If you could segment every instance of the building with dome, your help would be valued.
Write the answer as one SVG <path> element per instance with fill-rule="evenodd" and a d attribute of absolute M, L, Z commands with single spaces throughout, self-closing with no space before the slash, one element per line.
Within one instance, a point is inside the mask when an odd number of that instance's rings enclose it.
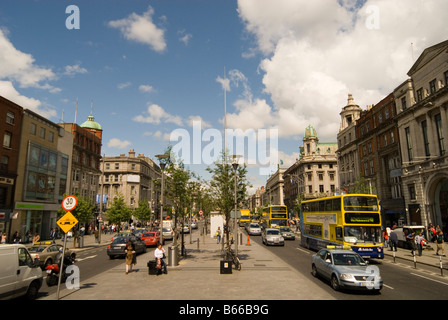
<path fill-rule="evenodd" d="M 72 168 L 70 186 L 69 190 L 71 194 L 76 194 L 85 198 L 95 201 L 99 186 L 101 153 L 102 139 L 102 127 L 99 123 L 95 121 L 92 111 L 86 121 L 80 125 L 73 123 L 64 123 L 60 124 L 65 130 L 73 134 L 73 145 Z"/>
<path fill-rule="evenodd" d="M 336 153 L 337 147 L 337 143 L 329 142 L 331 143 L 319 142 L 318 135 L 316 129 L 310 124 L 305 130 L 305 134 L 303 140 L 303 144 L 300 148 L 300 153 L 299 157 L 293 165 L 284 171 L 283 175 L 284 185 L 284 202 L 288 207 L 288 211 L 294 215 L 298 215 L 298 211 L 296 206 L 299 196 L 304 200 L 334 195 L 339 185 L 338 178 L 338 170 Z"/>

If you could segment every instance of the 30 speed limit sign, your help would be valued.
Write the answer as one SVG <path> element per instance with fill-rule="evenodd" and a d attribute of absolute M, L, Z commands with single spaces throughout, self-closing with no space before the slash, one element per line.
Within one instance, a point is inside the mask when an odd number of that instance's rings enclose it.
<path fill-rule="evenodd" d="M 75 196 L 69 195 L 64 198 L 62 202 L 62 208 L 66 211 L 70 211 L 74 209 L 76 207 L 77 203 L 77 199 Z"/>

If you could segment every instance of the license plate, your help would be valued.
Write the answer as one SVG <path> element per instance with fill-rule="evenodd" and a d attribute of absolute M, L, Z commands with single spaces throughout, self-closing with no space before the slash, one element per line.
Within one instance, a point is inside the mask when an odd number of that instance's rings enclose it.
<path fill-rule="evenodd" d="M 120 250 L 122 247 L 118 246 L 113 248 L 116 249 Z"/>
<path fill-rule="evenodd" d="M 367 282 L 363 282 L 362 281 L 361 286 L 368 287 L 373 287 L 374 285 L 374 281 L 365 281 Z"/>
<path fill-rule="evenodd" d="M 52 271 L 50 270 L 46 270 L 47 275 L 48 274 L 51 274 Z"/>

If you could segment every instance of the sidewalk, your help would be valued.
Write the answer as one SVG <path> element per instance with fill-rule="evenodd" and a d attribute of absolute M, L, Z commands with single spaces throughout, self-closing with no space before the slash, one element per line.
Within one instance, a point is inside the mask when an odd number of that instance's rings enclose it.
<path fill-rule="evenodd" d="M 416 251 L 415 259 L 417 264 L 422 264 L 436 267 L 440 269 L 440 261 L 442 261 L 443 269 L 448 271 L 448 257 L 444 256 L 440 256 L 436 255 L 436 248 L 437 248 L 435 243 L 430 243 L 432 250 L 426 249 L 422 251 L 422 256 L 418 256 Z M 398 248 L 395 254 L 396 261 L 402 259 L 414 262 L 414 257 L 411 253 L 411 250 L 409 249 Z M 384 254 L 388 256 L 393 257 L 395 252 L 390 251 L 389 248 L 384 248 Z M 445 253 L 447 253 L 448 247 L 445 247 Z M 441 252 L 438 253 L 441 254 Z"/>
<path fill-rule="evenodd" d="M 168 275 L 148 275 L 147 261 L 154 259 L 153 250 L 137 256 L 137 262 L 132 273 L 125 275 L 125 261 L 120 265 L 87 280 L 82 282 L 82 270 L 80 270 L 81 276 L 80 289 L 67 289 L 65 285 L 61 285 L 60 300 L 217 300 L 335 300 L 328 292 L 281 260 L 264 247 L 252 241 L 250 245 L 244 244 L 239 246 L 239 257 L 242 263 L 242 271 L 233 270 L 232 274 L 220 274 L 221 247 L 211 236 L 200 236 L 199 251 L 196 242 L 190 244 L 188 235 L 186 241 L 187 257 L 180 260 L 178 266 L 168 266 Z M 85 240 L 85 249 L 106 244 L 103 234 L 102 243 L 98 244 L 94 242 L 94 237 Z M 40 300 L 55 300 L 57 294 L 53 294 Z M 168 242 L 164 247 L 167 252 L 172 242 Z"/>

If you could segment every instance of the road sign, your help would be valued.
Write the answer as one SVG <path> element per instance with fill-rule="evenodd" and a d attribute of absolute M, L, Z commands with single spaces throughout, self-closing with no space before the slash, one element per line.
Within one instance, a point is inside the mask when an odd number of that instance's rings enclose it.
<path fill-rule="evenodd" d="M 66 211 L 70 211 L 74 209 L 76 207 L 77 203 L 77 199 L 75 196 L 69 195 L 64 198 L 62 202 L 62 208 Z"/>
<path fill-rule="evenodd" d="M 203 215 L 204 211 L 203 213 L 203 210 L 199 210 L 199 215 Z"/>
<path fill-rule="evenodd" d="M 78 222 L 78 220 L 70 213 L 72 212 L 67 212 L 66 214 L 57 221 L 58 226 L 66 233 L 74 227 Z"/>

